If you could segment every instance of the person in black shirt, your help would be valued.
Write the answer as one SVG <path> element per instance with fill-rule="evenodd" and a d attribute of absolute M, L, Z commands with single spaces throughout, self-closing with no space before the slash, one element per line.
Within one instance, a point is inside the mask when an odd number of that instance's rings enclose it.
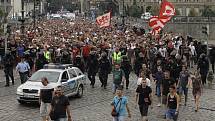
<path fill-rule="evenodd" d="M 166 115 L 167 121 L 171 120 L 172 119 L 175 121 L 177 121 L 177 119 L 179 108 L 179 100 L 180 100 L 178 95 L 177 95 L 175 86 L 173 85 L 171 85 L 169 89 L 170 91 L 170 93 L 168 93 L 167 98 L 167 105 L 168 111 L 167 109 Z"/>
<path fill-rule="evenodd" d="M 67 121 L 72 121 L 71 112 L 69 108 L 69 104 L 70 105 L 68 97 L 63 94 L 63 91 L 61 86 L 59 86 L 56 88 L 55 95 L 52 100 L 51 102 L 51 106 L 50 113 L 49 113 L 50 115 L 52 111 L 53 112 L 56 118 L 56 119 L 53 120 L 55 121 L 64 121 L 69 120 Z"/>
<path fill-rule="evenodd" d="M 9 51 L 7 51 L 5 56 L 3 58 L 3 62 L 5 75 L 6 79 L 6 83 L 5 87 L 8 87 L 10 84 L 9 85 L 10 81 L 9 76 L 11 78 L 12 82 L 13 86 L 14 85 L 14 81 L 13 70 L 13 58 Z"/>
<path fill-rule="evenodd" d="M 129 60 L 127 56 L 122 56 L 121 68 L 124 72 L 125 73 L 126 85 L 126 89 L 128 89 L 129 83 L 129 77 L 132 67 Z"/>
<path fill-rule="evenodd" d="M 108 58 L 107 59 L 107 55 L 104 51 L 101 55 L 101 57 L 98 62 L 98 68 L 99 76 L 99 80 L 100 80 L 102 84 L 101 87 L 104 87 L 105 90 L 107 85 L 108 74 L 110 73 L 111 69 L 110 62 Z"/>
<path fill-rule="evenodd" d="M 138 86 L 136 90 L 136 102 L 138 106 L 139 104 L 139 109 L 142 117 L 142 121 L 147 121 L 148 119 L 147 120 L 148 108 L 151 104 L 152 106 L 152 90 L 151 88 L 147 86 L 146 81 L 147 80 L 143 80 L 141 85 Z"/>
<path fill-rule="evenodd" d="M 167 96 L 168 95 L 170 86 L 172 85 L 176 86 L 176 84 L 174 80 L 170 78 L 170 72 L 169 71 L 165 71 L 164 74 L 164 78 L 161 82 L 161 89 L 162 103 L 165 104 L 166 104 Z"/>
<path fill-rule="evenodd" d="M 40 114 L 42 118 L 42 121 L 44 121 L 48 120 L 48 111 L 50 107 L 50 105 L 52 98 L 54 90 L 55 89 L 48 85 L 49 83 L 47 78 L 45 77 L 41 79 L 41 82 L 43 86 L 40 90 L 40 95 L 39 99 L 40 107 Z"/>

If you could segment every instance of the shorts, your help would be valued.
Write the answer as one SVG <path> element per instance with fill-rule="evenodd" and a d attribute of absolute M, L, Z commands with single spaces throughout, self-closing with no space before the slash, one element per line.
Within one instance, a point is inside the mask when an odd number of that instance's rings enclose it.
<path fill-rule="evenodd" d="M 173 121 L 177 121 L 177 119 L 178 115 L 175 115 L 176 109 L 168 109 L 166 113 L 166 118 L 169 119 L 173 119 Z"/>
<path fill-rule="evenodd" d="M 139 105 L 139 109 L 141 114 L 141 116 L 147 116 L 148 112 L 148 109 L 149 105 L 147 104 L 143 105 Z"/>
<path fill-rule="evenodd" d="M 41 117 L 45 116 L 49 116 L 49 112 L 51 107 L 51 104 L 49 103 L 45 103 L 41 101 L 40 110 L 40 115 Z"/>
<path fill-rule="evenodd" d="M 184 95 L 188 95 L 188 88 L 184 87 L 180 87 L 179 89 L 179 93 L 181 96 L 184 92 Z"/>

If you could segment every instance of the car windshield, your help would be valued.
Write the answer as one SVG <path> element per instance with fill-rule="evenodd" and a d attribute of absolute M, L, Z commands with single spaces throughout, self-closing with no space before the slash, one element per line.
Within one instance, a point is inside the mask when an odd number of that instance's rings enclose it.
<path fill-rule="evenodd" d="M 47 78 L 49 82 L 57 82 L 59 78 L 60 74 L 60 72 L 46 71 L 39 71 L 35 73 L 29 78 L 29 81 L 41 81 L 41 78 L 46 77 Z"/>

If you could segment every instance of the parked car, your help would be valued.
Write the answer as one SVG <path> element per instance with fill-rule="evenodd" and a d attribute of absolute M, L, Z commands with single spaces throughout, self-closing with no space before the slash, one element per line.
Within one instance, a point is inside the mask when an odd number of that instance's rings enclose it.
<path fill-rule="evenodd" d="M 76 67 L 72 67 L 72 65 L 70 64 L 60 65 L 62 64 L 46 64 L 48 65 L 44 65 L 44 69 L 39 70 L 32 75 L 24 84 L 20 85 L 17 89 L 17 98 L 18 102 L 22 104 L 28 102 L 26 103 L 33 102 L 39 102 L 39 93 L 42 86 L 41 79 L 41 78 L 45 77 L 48 79 L 50 86 L 54 88 L 58 86 L 62 86 L 64 90 L 64 94 L 69 97 L 69 96 L 73 96 L 76 95 L 77 97 L 81 97 L 83 96 L 84 84 L 87 78 L 86 75 L 83 74 L 80 69 Z"/>

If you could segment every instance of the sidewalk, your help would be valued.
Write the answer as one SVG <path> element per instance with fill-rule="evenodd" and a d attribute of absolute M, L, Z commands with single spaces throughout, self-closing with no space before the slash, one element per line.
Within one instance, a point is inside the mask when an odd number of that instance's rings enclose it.
<path fill-rule="evenodd" d="M 5 74 L 3 69 L 0 69 L 0 86 L 1 88 L 3 84 L 4 85 L 6 81 Z M 17 72 L 16 74 L 15 68 L 13 71 L 14 79 L 15 82 L 19 80 L 19 76 Z"/>

